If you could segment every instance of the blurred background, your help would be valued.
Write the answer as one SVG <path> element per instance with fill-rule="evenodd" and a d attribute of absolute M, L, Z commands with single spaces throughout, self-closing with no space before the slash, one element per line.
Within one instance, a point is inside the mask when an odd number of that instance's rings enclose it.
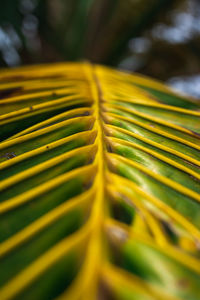
<path fill-rule="evenodd" d="M 29 64 L 63 61 L 75 61 L 88 60 L 122 69 L 147 75 L 160 80 L 182 92 L 200 98 L 200 0 L 0 0 L 0 67 L 10 67 Z"/>

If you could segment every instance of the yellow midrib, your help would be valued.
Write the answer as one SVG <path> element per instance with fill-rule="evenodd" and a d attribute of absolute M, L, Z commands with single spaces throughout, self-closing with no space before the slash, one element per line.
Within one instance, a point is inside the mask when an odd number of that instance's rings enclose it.
<path fill-rule="evenodd" d="M 85 259 L 84 264 L 78 276 L 70 288 L 59 297 L 56 300 L 72 299 L 80 299 L 83 294 L 85 299 L 90 300 L 95 299 L 97 292 L 98 276 L 99 276 L 102 263 L 102 253 L 104 252 L 102 248 L 103 224 L 103 219 L 105 216 L 105 173 L 106 171 L 104 161 L 105 163 L 105 149 L 104 151 L 105 142 L 101 114 L 101 95 L 102 91 L 95 66 L 88 64 L 84 64 L 83 67 L 86 78 L 91 89 L 91 97 L 93 101 L 93 114 L 96 120 L 93 129 L 97 131 L 97 136 L 95 142 L 98 148 L 94 163 L 97 165 L 97 173 L 94 184 L 96 187 L 96 195 L 93 202 L 93 205 L 89 222 L 91 230 L 87 253 Z M 80 289 L 76 289 L 78 285 Z"/>
<path fill-rule="evenodd" d="M 88 76 L 90 72 L 91 81 L 88 82 L 91 84 L 91 93 L 94 100 L 94 115 L 96 119 L 94 127 L 97 131 L 97 137 L 95 142 L 98 146 L 98 150 L 96 155 L 95 162 L 98 167 L 97 175 L 95 180 L 97 184 L 97 193 L 93 205 L 91 217 L 91 225 L 92 230 L 91 237 L 88 248 L 88 255 L 89 263 L 86 272 L 88 287 L 86 283 L 86 289 L 84 292 L 84 296 L 88 299 L 94 299 L 96 293 L 97 285 L 99 270 L 101 265 L 103 249 L 102 248 L 102 234 L 103 218 L 105 209 L 105 205 L 104 201 L 105 197 L 105 168 L 104 161 L 105 163 L 104 152 L 104 136 L 101 115 L 101 103 L 102 91 L 99 79 L 96 72 L 96 68 L 90 65 L 86 65 L 86 73 Z M 86 262 L 87 265 L 87 259 Z"/>

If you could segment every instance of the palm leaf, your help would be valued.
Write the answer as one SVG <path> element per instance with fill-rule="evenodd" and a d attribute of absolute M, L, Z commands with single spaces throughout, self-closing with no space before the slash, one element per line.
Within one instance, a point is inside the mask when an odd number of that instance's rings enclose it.
<path fill-rule="evenodd" d="M 0 248 L 0 299 L 111 299 L 200 299 L 200 254 L 199 250 L 200 232 L 200 140 L 199 103 L 177 95 L 161 84 L 140 76 L 127 74 L 100 66 L 76 63 L 29 67 L 0 71 L 1 109 L 1 133 L 0 156 L 1 161 Z"/>

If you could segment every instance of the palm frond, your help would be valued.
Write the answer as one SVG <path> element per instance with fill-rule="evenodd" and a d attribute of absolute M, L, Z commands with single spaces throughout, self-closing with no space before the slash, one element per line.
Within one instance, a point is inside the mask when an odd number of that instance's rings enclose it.
<path fill-rule="evenodd" d="M 141 76 L 128 74 L 101 66 L 94 66 L 87 63 L 68 63 L 28 67 L 0 71 L 0 129 L 1 141 L 0 148 L 1 192 L 0 215 L 0 299 L 43 299 L 135 299 L 139 300 L 162 299 L 200 299 L 200 249 L 200 103 L 177 95 L 162 84 Z"/>

